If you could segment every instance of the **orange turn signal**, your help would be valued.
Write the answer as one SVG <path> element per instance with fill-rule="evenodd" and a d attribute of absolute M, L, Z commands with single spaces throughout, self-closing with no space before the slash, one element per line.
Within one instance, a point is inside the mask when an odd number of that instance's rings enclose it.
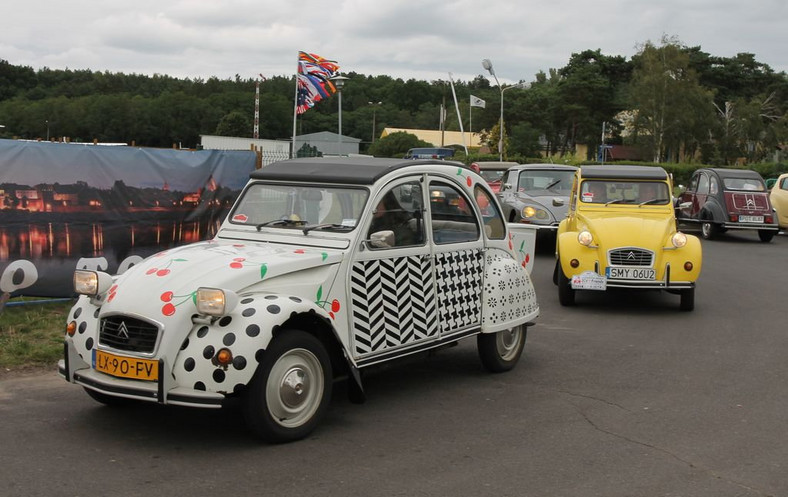
<path fill-rule="evenodd" d="M 571 259 L 570 261 L 570 265 L 572 268 L 576 268 L 579 267 L 580 264 L 578 260 L 576 259 Z"/>
<path fill-rule="evenodd" d="M 68 335 L 73 337 L 76 332 L 77 328 L 76 321 L 72 321 L 68 323 L 66 328 L 66 332 Z"/>
<path fill-rule="evenodd" d="M 692 262 L 688 261 L 684 263 L 684 267 L 685 271 L 692 271 L 694 266 L 693 266 Z"/>
<path fill-rule="evenodd" d="M 226 348 L 221 348 L 216 355 L 216 363 L 223 365 L 227 365 L 231 363 L 233 359 L 232 352 Z"/>

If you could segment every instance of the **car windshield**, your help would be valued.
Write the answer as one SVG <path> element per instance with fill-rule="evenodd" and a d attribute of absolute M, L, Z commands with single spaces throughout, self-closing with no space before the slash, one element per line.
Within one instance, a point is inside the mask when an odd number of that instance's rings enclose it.
<path fill-rule="evenodd" d="M 487 183 L 500 182 L 506 170 L 481 170 L 479 173 L 485 180 Z"/>
<path fill-rule="evenodd" d="M 607 204 L 665 205 L 671 201 L 667 183 L 658 181 L 631 181 L 609 180 L 585 180 L 581 185 L 580 198 L 583 203 Z"/>
<path fill-rule="evenodd" d="M 230 216 L 230 223 L 288 229 L 315 229 L 341 231 L 347 231 L 356 227 L 368 197 L 368 190 L 363 188 L 355 188 L 293 184 L 289 185 L 260 183 L 254 183 L 247 188 L 237 202 Z"/>
<path fill-rule="evenodd" d="M 756 178 L 724 178 L 723 183 L 726 190 L 762 191 L 766 190 L 764 183 L 760 180 Z"/>
<path fill-rule="evenodd" d="M 545 195 L 568 195 L 572 186 L 574 171 L 570 170 L 524 170 L 519 173 L 517 191 L 532 196 Z"/>

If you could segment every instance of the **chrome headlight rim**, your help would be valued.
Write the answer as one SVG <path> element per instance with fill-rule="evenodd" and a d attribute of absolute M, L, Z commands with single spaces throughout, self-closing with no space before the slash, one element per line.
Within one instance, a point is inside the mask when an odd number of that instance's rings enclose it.
<path fill-rule="evenodd" d="M 578 233 L 577 237 L 578 243 L 584 246 L 589 246 L 594 242 L 593 236 L 589 230 L 583 230 Z"/>
<path fill-rule="evenodd" d="M 682 232 L 678 231 L 672 235 L 671 240 L 672 245 L 676 248 L 683 248 L 687 243 L 687 236 Z"/>
<path fill-rule="evenodd" d="M 233 291 L 220 288 L 206 287 L 199 287 L 196 292 L 195 299 L 195 303 L 198 313 L 204 315 L 218 317 L 227 315 L 231 313 L 237 305 L 239 301 L 238 295 Z"/>
<path fill-rule="evenodd" d="M 74 271 L 73 278 L 73 286 L 74 290 L 77 294 L 95 297 L 103 294 L 110 289 L 113 283 L 113 277 L 107 273 L 101 271 L 93 270 L 79 269 Z"/>

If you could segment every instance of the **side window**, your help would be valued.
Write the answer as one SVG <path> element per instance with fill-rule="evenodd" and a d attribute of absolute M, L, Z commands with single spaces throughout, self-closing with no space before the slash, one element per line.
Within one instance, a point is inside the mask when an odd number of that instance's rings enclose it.
<path fill-rule="evenodd" d="M 709 179 L 707 175 L 701 174 L 699 178 L 697 189 L 697 193 L 702 194 L 709 194 Z"/>
<path fill-rule="evenodd" d="M 709 189 L 709 193 L 712 195 L 717 195 L 719 191 L 719 183 L 717 178 L 715 177 L 711 177 Z"/>
<path fill-rule="evenodd" d="M 493 239 L 503 239 L 505 236 L 505 225 L 502 215 L 495 202 L 488 192 L 481 187 L 477 185 L 474 190 L 474 196 L 482 214 L 485 232 L 488 238 Z"/>
<path fill-rule="evenodd" d="M 478 240 L 480 236 L 480 229 L 478 221 L 466 196 L 453 186 L 442 182 L 431 182 L 429 188 L 430 211 L 433 239 L 438 244 L 453 243 Z"/>
<path fill-rule="evenodd" d="M 780 184 L 780 189 L 784 190 L 788 190 L 788 177 L 785 178 L 784 177 Z"/>
<path fill-rule="evenodd" d="M 422 213 L 422 190 L 420 181 L 412 181 L 395 186 L 378 198 L 376 207 L 373 211 L 373 217 L 367 237 L 370 241 L 371 248 L 386 248 L 423 245 L 425 240 Z"/>
<path fill-rule="evenodd" d="M 700 174 L 697 174 L 692 178 L 689 190 L 693 192 L 697 192 Z"/>

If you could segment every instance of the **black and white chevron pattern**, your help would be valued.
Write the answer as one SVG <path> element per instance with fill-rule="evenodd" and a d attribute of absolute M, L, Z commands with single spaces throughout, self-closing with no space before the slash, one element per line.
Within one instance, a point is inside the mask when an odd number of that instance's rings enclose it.
<path fill-rule="evenodd" d="M 483 263 L 484 259 L 481 250 L 477 249 L 440 253 L 436 255 L 436 276 L 438 291 L 441 333 L 445 333 L 479 324 L 481 319 L 481 302 Z"/>
<path fill-rule="evenodd" d="M 430 260 L 419 256 L 413 256 L 356 262 L 352 267 L 351 286 L 354 341 L 355 354 L 362 355 L 385 350 L 416 342 L 437 335 L 438 329 L 435 292 Z"/>

